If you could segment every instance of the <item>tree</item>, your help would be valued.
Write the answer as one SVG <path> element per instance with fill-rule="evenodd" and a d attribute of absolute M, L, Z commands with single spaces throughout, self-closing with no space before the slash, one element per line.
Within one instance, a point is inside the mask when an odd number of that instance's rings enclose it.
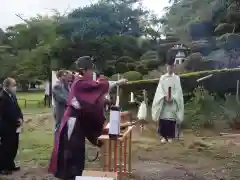
<path fill-rule="evenodd" d="M 200 21 L 207 20 L 211 20 L 212 16 L 212 9 L 218 5 L 218 0 L 213 0 L 215 1 L 209 0 L 200 0 L 202 1 L 194 0 L 178 0 L 176 1 L 171 1 L 171 5 L 167 8 L 165 16 L 162 18 L 162 22 L 165 26 L 165 32 L 173 31 L 175 33 L 184 41 L 189 39 L 188 28 L 191 23 L 202 22 Z"/>
<path fill-rule="evenodd" d="M 50 73 L 52 69 L 57 69 L 62 68 L 67 69 L 72 68 L 74 61 L 80 56 L 88 55 L 93 56 L 96 60 L 98 70 L 102 71 L 108 76 L 119 72 L 123 73 L 130 70 L 136 70 L 136 66 L 142 66 L 140 57 L 146 52 L 151 49 L 156 48 L 157 42 L 160 35 L 160 30 L 153 27 L 160 27 L 158 18 L 145 9 L 141 5 L 140 0 L 100 0 L 99 2 L 82 8 L 78 8 L 68 14 L 61 15 L 57 12 L 52 16 L 37 16 L 29 19 L 25 19 L 20 15 L 16 15 L 23 20 L 23 23 L 8 27 L 4 33 L 0 28 L 0 63 L 4 70 L 0 71 L 0 79 L 9 76 L 14 76 L 19 81 L 26 83 L 30 81 L 44 80 L 50 77 Z M 142 70 L 146 70 L 145 66 Z"/>
<path fill-rule="evenodd" d="M 43 80 L 47 78 L 50 74 L 49 73 L 50 64 L 49 57 L 57 43 L 56 26 L 53 19 L 50 17 L 46 17 L 38 16 L 37 18 L 33 18 L 27 21 L 28 24 L 18 24 L 12 27 L 8 27 L 5 34 L 6 38 L 3 43 L 9 47 L 5 51 L 0 58 L 0 59 L 6 59 L 7 61 L 3 67 L 10 67 L 5 69 L 6 71 L 2 73 L 1 77 L 10 76 L 8 75 L 14 76 L 21 81 L 41 79 Z M 12 63 L 8 62 L 12 58 Z M 0 62 L 4 64 L 4 60 Z"/>

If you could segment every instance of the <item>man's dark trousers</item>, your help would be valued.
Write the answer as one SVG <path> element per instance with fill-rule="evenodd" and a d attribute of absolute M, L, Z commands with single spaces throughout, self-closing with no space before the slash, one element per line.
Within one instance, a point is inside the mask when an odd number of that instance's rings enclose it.
<path fill-rule="evenodd" d="M 13 132 L 9 133 L 1 133 L 1 137 L 0 152 L 0 170 L 10 170 L 10 171 L 14 169 L 15 168 L 15 164 L 14 160 L 17 154 L 17 152 L 19 144 L 19 133 L 16 133 Z"/>

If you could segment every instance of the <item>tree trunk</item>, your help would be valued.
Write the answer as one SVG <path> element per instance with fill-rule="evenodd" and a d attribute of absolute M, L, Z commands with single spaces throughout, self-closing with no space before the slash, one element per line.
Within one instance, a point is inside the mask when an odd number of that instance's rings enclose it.
<path fill-rule="evenodd" d="M 235 33 L 236 28 L 236 24 L 234 22 L 233 26 L 234 25 L 232 33 Z"/>

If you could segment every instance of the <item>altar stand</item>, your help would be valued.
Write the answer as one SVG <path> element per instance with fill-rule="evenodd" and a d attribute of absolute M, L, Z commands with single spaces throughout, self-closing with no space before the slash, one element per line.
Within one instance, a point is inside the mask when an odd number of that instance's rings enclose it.
<path fill-rule="evenodd" d="M 129 123 L 124 123 L 121 127 L 122 130 L 120 136 L 116 139 L 114 140 L 110 139 L 108 133 L 107 134 L 105 130 L 105 134 L 101 135 L 99 138 L 99 140 L 103 141 L 103 146 L 101 147 L 100 156 L 100 160 L 101 168 L 103 172 L 116 172 L 118 176 L 117 178 L 118 180 L 129 179 L 128 177 L 131 175 L 132 171 L 131 160 L 132 154 L 132 131 L 134 127 L 135 126 L 130 123 L 132 122 L 127 122 Z"/>

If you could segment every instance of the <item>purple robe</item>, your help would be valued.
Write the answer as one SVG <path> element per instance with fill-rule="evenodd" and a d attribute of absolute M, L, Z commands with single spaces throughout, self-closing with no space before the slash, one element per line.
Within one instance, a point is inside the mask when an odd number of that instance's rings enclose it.
<path fill-rule="evenodd" d="M 92 144 L 97 145 L 97 138 L 102 134 L 105 118 L 103 109 L 104 105 L 104 95 L 108 92 L 109 86 L 108 81 L 104 80 L 94 81 L 85 77 L 81 78 L 76 78 L 72 84 L 68 99 L 68 105 L 65 112 L 58 132 L 55 138 L 54 146 L 52 156 L 50 161 L 49 172 L 54 174 L 56 178 L 65 179 L 73 179 L 77 176 L 81 176 L 82 171 L 84 170 L 85 152 L 85 136 Z M 78 102 L 83 101 L 95 104 L 93 113 L 85 112 L 83 107 L 78 109 L 73 106 L 73 100 Z M 76 119 L 70 138 L 68 135 L 68 123 L 72 117 Z"/>

